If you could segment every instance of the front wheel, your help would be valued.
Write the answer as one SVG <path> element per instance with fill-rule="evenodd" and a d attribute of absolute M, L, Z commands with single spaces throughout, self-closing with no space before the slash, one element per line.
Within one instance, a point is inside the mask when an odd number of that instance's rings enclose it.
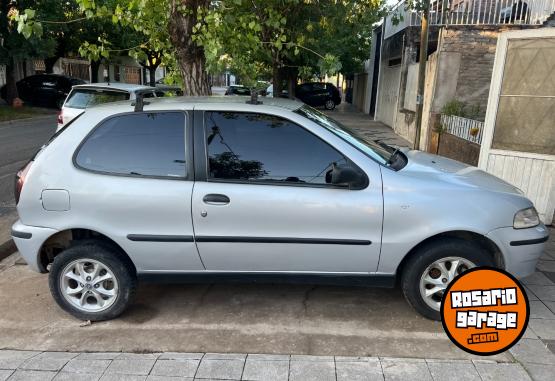
<path fill-rule="evenodd" d="M 112 319 L 120 315 L 130 303 L 134 295 L 136 286 L 136 275 L 132 267 L 115 249 L 108 245 L 99 242 L 82 244 L 67 249 L 54 258 L 49 275 L 49 286 L 53 297 L 60 307 L 77 318 L 83 320 L 99 321 Z"/>
<path fill-rule="evenodd" d="M 478 245 L 470 241 L 456 238 L 435 241 L 421 247 L 405 264 L 401 279 L 401 288 L 408 303 L 418 312 L 429 319 L 440 320 L 440 308 L 442 299 L 447 286 L 460 274 L 471 268 L 478 266 L 493 266 L 493 262 L 488 252 Z"/>

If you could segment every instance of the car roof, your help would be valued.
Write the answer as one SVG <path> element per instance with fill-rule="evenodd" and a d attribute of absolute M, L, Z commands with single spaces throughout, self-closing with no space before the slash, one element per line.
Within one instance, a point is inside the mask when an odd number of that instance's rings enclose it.
<path fill-rule="evenodd" d="M 235 104 L 243 106 L 240 109 L 251 108 L 255 111 L 257 107 L 268 107 L 279 108 L 293 111 L 298 109 L 304 104 L 296 100 L 281 98 L 273 98 L 259 97 L 260 105 L 252 105 L 245 103 L 251 98 L 248 96 L 206 96 L 200 97 L 178 96 L 176 97 L 171 97 L 151 98 L 145 99 L 144 111 L 165 110 L 191 110 L 195 108 L 201 108 L 206 105 L 220 105 L 224 107 Z M 129 111 L 129 107 L 136 102 L 127 100 L 102 104 L 88 108 L 113 114 Z"/>
<path fill-rule="evenodd" d="M 115 82 L 117 83 L 108 82 L 103 83 L 94 83 L 78 85 L 72 87 L 77 89 L 82 88 L 92 88 L 111 89 L 125 91 L 130 92 L 134 92 L 140 90 L 149 89 L 156 90 L 156 88 L 148 86 L 135 84 L 123 83 Z"/>
<path fill-rule="evenodd" d="M 33 74 L 25 77 L 20 80 L 23 80 L 31 78 L 43 78 L 47 77 L 54 78 L 59 78 L 71 80 L 79 80 L 83 81 L 82 79 L 61 74 L 49 73 L 41 73 L 37 74 Z"/>

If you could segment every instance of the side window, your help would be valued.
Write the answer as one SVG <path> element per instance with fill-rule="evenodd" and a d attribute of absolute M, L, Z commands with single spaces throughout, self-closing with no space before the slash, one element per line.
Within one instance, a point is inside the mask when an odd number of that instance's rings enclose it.
<path fill-rule="evenodd" d="M 312 85 L 310 84 L 301 84 L 303 85 L 299 85 L 301 86 L 299 87 L 302 92 L 306 93 L 312 91 Z"/>
<path fill-rule="evenodd" d="M 326 84 L 324 83 L 314 83 L 313 86 L 314 90 L 317 91 L 325 91 L 326 89 Z"/>
<path fill-rule="evenodd" d="M 42 78 L 41 85 L 42 87 L 53 88 L 54 88 L 57 86 L 58 82 L 57 78 L 50 76 L 45 76 Z"/>
<path fill-rule="evenodd" d="M 330 182 L 326 175 L 331 169 L 332 163 L 343 164 L 347 161 L 345 157 L 325 142 L 303 128 L 289 121 L 274 116 L 252 113 L 218 112 L 206 112 L 205 123 L 208 152 L 209 178 L 215 179 L 259 181 L 302 184 L 325 184 Z"/>
<path fill-rule="evenodd" d="M 85 169 L 106 173 L 142 176 L 157 176 L 182 178 L 186 177 L 185 132 L 185 114 L 178 112 L 165 112 L 163 113 L 139 113 L 116 116 L 105 121 L 95 129 L 82 145 L 76 157 L 76 164 Z"/>

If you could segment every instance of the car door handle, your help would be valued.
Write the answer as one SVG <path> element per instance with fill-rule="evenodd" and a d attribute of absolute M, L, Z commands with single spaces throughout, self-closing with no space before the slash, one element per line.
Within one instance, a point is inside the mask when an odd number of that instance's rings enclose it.
<path fill-rule="evenodd" d="M 203 197 L 203 202 L 207 204 L 216 205 L 224 205 L 229 204 L 230 200 L 228 196 L 221 194 L 208 194 Z"/>

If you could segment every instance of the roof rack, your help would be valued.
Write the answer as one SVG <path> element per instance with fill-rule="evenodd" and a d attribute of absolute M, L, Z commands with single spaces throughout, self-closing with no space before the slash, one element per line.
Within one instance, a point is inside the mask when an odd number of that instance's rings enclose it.
<path fill-rule="evenodd" d="M 148 102 L 144 101 L 144 95 L 149 93 L 152 94 L 152 89 L 143 89 L 135 92 L 136 96 L 136 98 L 135 102 L 131 104 L 134 108 L 134 112 L 142 112 L 145 104 L 146 105 L 147 105 L 151 102 Z"/>

